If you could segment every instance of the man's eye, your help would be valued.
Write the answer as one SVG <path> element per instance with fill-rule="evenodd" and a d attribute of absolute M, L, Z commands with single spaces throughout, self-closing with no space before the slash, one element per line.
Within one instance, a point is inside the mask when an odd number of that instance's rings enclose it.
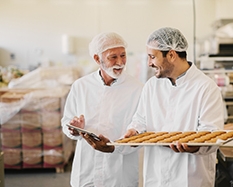
<path fill-rule="evenodd" d="M 156 56 L 150 55 L 148 56 L 152 59 L 156 58 L 154 57 Z"/>
<path fill-rule="evenodd" d="M 116 56 L 110 56 L 107 58 L 112 59 L 116 59 Z"/>

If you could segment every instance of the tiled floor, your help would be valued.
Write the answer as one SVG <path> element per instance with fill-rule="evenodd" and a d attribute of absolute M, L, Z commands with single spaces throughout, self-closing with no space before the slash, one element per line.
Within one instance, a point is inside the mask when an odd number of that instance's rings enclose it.
<path fill-rule="evenodd" d="M 70 187 L 69 181 L 70 181 L 71 162 L 64 169 L 64 173 L 56 173 L 56 169 L 35 169 L 15 170 L 5 170 L 5 179 L 4 177 L 5 183 L 5 187 Z"/>
<path fill-rule="evenodd" d="M 64 169 L 64 173 L 56 173 L 56 169 L 35 169 L 15 170 L 5 170 L 5 186 L 3 187 L 70 187 L 70 174 L 72 162 L 72 157 L 70 161 Z M 232 180 L 228 179 L 224 169 L 222 168 L 221 170 L 221 165 L 219 165 L 217 174 L 218 173 L 219 174 L 217 184 L 216 182 L 216 187 L 228 187 L 232 186 L 233 187 L 233 183 Z M 143 149 L 141 149 L 140 152 L 140 156 L 139 163 L 140 167 L 139 172 L 139 187 L 142 187 L 142 167 L 143 153 Z M 2 187 L 1 185 L 0 183 L 0 187 Z M 233 169 L 233 164 L 232 167 Z"/>
<path fill-rule="evenodd" d="M 72 162 L 72 158 L 71 160 L 64 169 L 64 173 L 56 173 L 56 169 L 34 169 L 14 170 L 5 170 L 5 187 L 70 187 L 70 174 Z M 142 172 L 141 174 L 142 166 L 142 155 L 143 150 L 141 150 L 140 155 L 140 162 L 139 160 L 140 168 L 140 176 L 139 187 L 143 186 L 142 185 Z"/>

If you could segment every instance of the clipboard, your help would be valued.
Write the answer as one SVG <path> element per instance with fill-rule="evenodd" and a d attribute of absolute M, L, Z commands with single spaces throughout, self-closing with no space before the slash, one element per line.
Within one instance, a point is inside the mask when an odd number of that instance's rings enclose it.
<path fill-rule="evenodd" d="M 85 133 L 94 138 L 95 140 L 100 141 L 100 138 L 95 134 L 91 132 L 81 128 L 74 126 L 70 124 L 66 124 L 67 126 L 76 130 L 80 133 Z"/>

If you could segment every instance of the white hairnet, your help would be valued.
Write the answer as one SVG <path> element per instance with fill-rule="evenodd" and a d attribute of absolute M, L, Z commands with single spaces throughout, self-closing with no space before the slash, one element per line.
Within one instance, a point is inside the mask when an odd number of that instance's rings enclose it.
<path fill-rule="evenodd" d="M 95 54 L 100 54 L 105 51 L 109 49 L 120 47 L 122 47 L 126 48 L 127 46 L 127 44 L 121 36 L 113 32 L 104 32 L 106 33 L 101 33 L 94 37 L 90 43 L 89 46 L 89 53 L 92 58 L 94 55 Z"/>
<path fill-rule="evenodd" d="M 150 48 L 157 50 L 164 51 L 174 50 L 179 52 L 186 51 L 188 47 L 188 44 L 186 39 L 182 33 L 177 29 L 172 28 L 168 27 L 163 27 L 165 28 L 161 28 L 153 32 L 149 37 L 146 45 Z"/>

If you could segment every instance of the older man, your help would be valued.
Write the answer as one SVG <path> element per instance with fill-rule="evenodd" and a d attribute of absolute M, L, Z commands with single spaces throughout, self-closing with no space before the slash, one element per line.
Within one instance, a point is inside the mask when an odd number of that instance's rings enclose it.
<path fill-rule="evenodd" d="M 155 69 L 155 75 L 148 80 L 143 89 L 137 110 L 129 127 L 126 136 L 134 135 L 138 132 L 151 131 L 212 131 L 222 129 L 224 123 L 222 99 L 220 91 L 215 82 L 208 77 L 196 67 L 194 63 L 187 61 L 186 56 L 186 52 L 188 44 L 184 36 L 178 29 L 166 27 L 154 31 L 149 37 L 147 41 L 148 65 Z M 205 147 L 187 146 L 187 144 L 182 144 L 178 142 L 177 144 L 171 144 L 170 147 L 156 146 L 151 146 L 145 147 L 144 164 L 144 186 L 147 187 L 204 187 L 214 187 L 215 176 L 216 154 L 217 147 Z"/>
<path fill-rule="evenodd" d="M 115 33 L 110 32 L 106 33 L 102 33 L 94 37 L 89 46 L 89 51 L 91 56 L 99 66 L 98 70 L 75 81 L 72 86 L 66 102 L 62 123 L 63 131 L 68 137 L 77 141 L 71 176 L 71 187 L 138 187 L 138 151 L 133 151 L 125 152 L 112 146 L 106 147 L 110 153 L 105 153 L 95 150 L 90 146 L 91 142 L 86 139 L 73 129 L 67 127 L 66 124 L 70 124 L 88 130 L 97 134 L 101 134 L 99 137 L 101 142 L 105 145 L 108 140 L 105 136 L 112 140 L 118 139 L 123 135 L 126 130 L 127 126 L 131 121 L 132 117 L 136 110 L 142 87 L 142 84 L 126 73 L 124 70 L 126 63 L 126 43 L 121 36 Z"/>

